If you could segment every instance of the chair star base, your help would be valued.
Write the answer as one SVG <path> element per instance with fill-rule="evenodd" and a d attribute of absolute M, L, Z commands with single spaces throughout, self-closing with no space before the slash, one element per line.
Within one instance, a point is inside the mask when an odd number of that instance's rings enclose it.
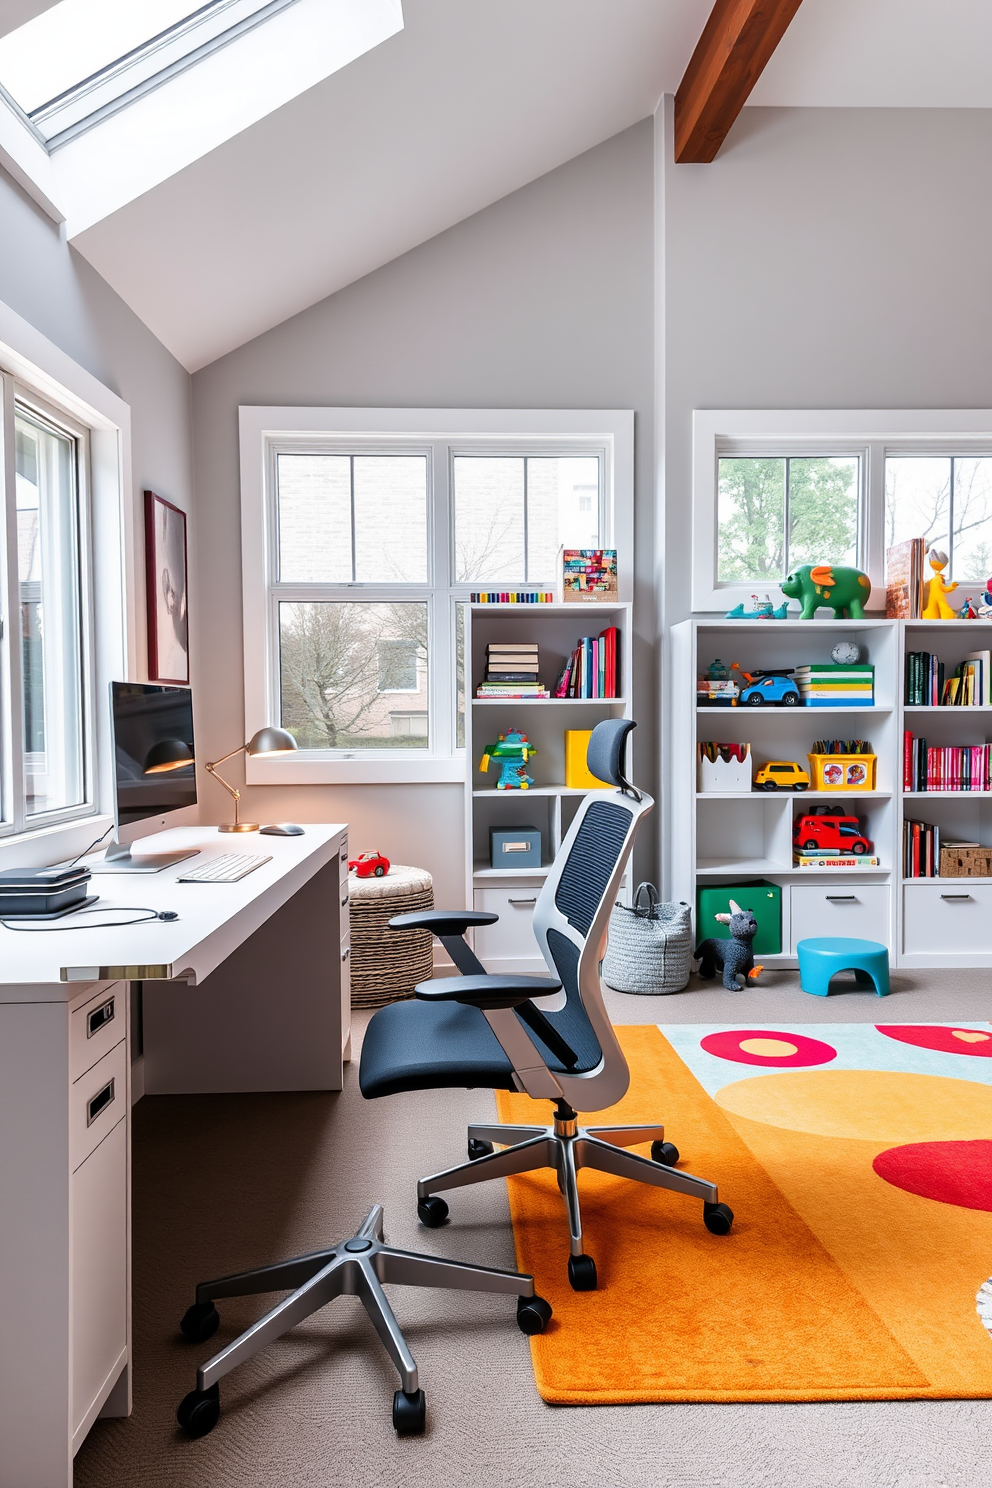
<path fill-rule="evenodd" d="M 386 1244 L 383 1237 L 383 1207 L 375 1204 L 356 1234 L 328 1249 L 198 1284 L 195 1302 L 181 1320 L 182 1333 L 192 1342 L 203 1342 L 215 1332 L 220 1322 L 214 1303 L 218 1299 L 292 1288 L 289 1295 L 197 1370 L 197 1388 L 185 1397 L 176 1414 L 180 1424 L 194 1438 L 211 1430 L 219 1417 L 219 1380 L 339 1295 L 358 1296 L 400 1376 L 401 1388 L 394 1397 L 393 1424 L 400 1434 L 418 1434 L 425 1429 L 425 1396 L 419 1385 L 417 1366 L 382 1288 L 385 1283 L 504 1293 L 517 1296 L 517 1322 L 524 1334 L 539 1334 L 551 1317 L 551 1306 L 535 1294 L 531 1275 L 405 1251 Z"/>
<path fill-rule="evenodd" d="M 597 1280 L 594 1260 L 584 1252 L 577 1174 L 580 1169 L 588 1168 L 702 1199 L 705 1225 L 715 1234 L 727 1234 L 734 1216 L 728 1206 L 720 1203 L 716 1185 L 670 1166 L 678 1159 L 678 1151 L 664 1143 L 664 1126 L 658 1125 L 579 1127 L 576 1114 L 560 1107 L 552 1124 L 547 1126 L 471 1125 L 468 1129 L 469 1147 L 479 1153 L 467 1162 L 418 1181 L 418 1212 L 423 1222 L 433 1228 L 447 1219 L 447 1205 L 436 1197 L 440 1192 L 497 1178 L 547 1169 L 554 1171 L 567 1211 L 570 1236 L 569 1280 L 575 1290 L 595 1290 Z M 649 1159 L 624 1149 L 647 1141 L 662 1160 Z"/>

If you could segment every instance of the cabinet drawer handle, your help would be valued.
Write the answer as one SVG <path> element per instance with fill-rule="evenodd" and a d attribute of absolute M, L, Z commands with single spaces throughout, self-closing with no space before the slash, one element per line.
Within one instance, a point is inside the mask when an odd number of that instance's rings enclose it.
<path fill-rule="evenodd" d="M 534 905 L 537 901 L 537 896 L 526 898 L 509 898 L 508 903 L 512 905 Z"/>
<path fill-rule="evenodd" d="M 957 894 L 941 894 L 940 899 L 946 901 L 968 901 L 972 899 L 971 895 L 967 893 L 961 893 Z"/>
<path fill-rule="evenodd" d="M 840 895 L 831 895 L 829 894 L 825 896 L 827 902 L 836 903 L 854 903 L 858 902 L 856 894 Z"/>
<path fill-rule="evenodd" d="M 87 1102 L 87 1128 L 91 1125 L 99 1116 L 115 1099 L 115 1079 L 111 1078 L 106 1085 Z"/>
<path fill-rule="evenodd" d="M 86 1020 L 86 1036 L 88 1040 L 115 1018 L 115 999 L 113 995 L 97 1008 L 88 1013 Z"/>

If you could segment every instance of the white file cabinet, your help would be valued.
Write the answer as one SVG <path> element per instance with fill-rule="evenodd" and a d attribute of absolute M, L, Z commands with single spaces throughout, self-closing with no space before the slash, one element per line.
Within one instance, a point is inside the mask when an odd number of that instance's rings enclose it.
<path fill-rule="evenodd" d="M 951 965 L 956 957 L 963 964 L 975 965 L 975 954 L 988 953 L 992 944 L 992 884 L 971 884 L 967 879 L 946 878 L 937 884 L 904 885 L 903 949 L 906 954 L 940 959 L 938 964 Z"/>
<path fill-rule="evenodd" d="M 523 878 L 516 882 L 504 882 L 497 886 L 477 887 L 474 892 L 474 909 L 499 915 L 496 924 L 475 927 L 473 944 L 476 953 L 490 973 L 539 975 L 547 971 L 533 932 L 533 915 L 538 896 L 543 885 L 541 881 Z"/>
<path fill-rule="evenodd" d="M 794 884 L 791 889 L 791 938 L 793 949 L 805 938 L 835 936 L 868 939 L 889 945 L 890 894 L 885 884 L 863 884 L 848 880 L 843 883 L 818 881 L 814 884 Z"/>

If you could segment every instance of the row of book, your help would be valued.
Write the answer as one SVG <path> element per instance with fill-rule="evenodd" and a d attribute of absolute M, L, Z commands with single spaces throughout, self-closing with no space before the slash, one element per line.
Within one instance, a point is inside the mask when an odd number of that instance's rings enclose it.
<path fill-rule="evenodd" d="M 969 746 L 930 746 L 925 739 L 906 731 L 904 735 L 903 788 L 909 792 L 931 791 L 954 792 L 992 790 L 992 744 Z"/>
<path fill-rule="evenodd" d="M 992 706 L 992 652 L 986 650 L 968 654 L 957 666 L 951 676 L 945 676 L 945 666 L 935 654 L 927 652 L 908 652 L 906 658 L 905 696 L 906 706 Z"/>
<path fill-rule="evenodd" d="M 929 878 L 938 876 L 940 856 L 940 828 L 933 824 L 907 818 L 903 824 L 903 876 L 907 878 Z"/>
<path fill-rule="evenodd" d="M 539 681 L 539 648 L 537 643 L 491 643 L 487 645 L 485 677 L 476 694 L 479 699 L 547 699 L 551 694 Z"/>
<path fill-rule="evenodd" d="M 795 668 L 794 676 L 804 705 L 810 707 L 874 706 L 874 666 L 869 664 L 807 664 Z"/>
<path fill-rule="evenodd" d="M 470 603 L 479 604 L 511 604 L 554 603 L 556 597 L 554 591 L 483 591 L 470 593 Z"/>
<path fill-rule="evenodd" d="M 581 638 L 556 680 L 554 694 L 555 698 L 608 699 L 619 697 L 619 672 L 618 631 L 616 627 L 609 627 L 597 636 Z"/>
<path fill-rule="evenodd" d="M 850 853 L 837 851 L 822 851 L 811 853 L 798 851 L 793 853 L 793 863 L 795 867 L 806 870 L 868 868 L 876 868 L 880 866 L 880 858 L 874 855 L 855 855 Z"/>

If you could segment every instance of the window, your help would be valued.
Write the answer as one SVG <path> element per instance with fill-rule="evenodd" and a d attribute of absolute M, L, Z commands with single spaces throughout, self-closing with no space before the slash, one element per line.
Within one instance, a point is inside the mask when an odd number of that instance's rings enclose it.
<path fill-rule="evenodd" d="M 4 662 L 9 681 L 1 721 L 8 767 L 2 783 L 2 831 L 9 833 L 56 822 L 92 811 L 90 687 L 87 674 L 89 653 L 86 480 L 88 445 L 86 431 L 16 387 L 12 378 L 1 377 L 5 402 L 12 403 L 14 496 L 13 525 L 7 517 L 9 568 L 4 576 L 5 612 L 16 619 L 4 624 Z"/>
<path fill-rule="evenodd" d="M 961 584 L 982 585 L 992 574 L 992 414 L 974 410 L 798 411 L 696 411 L 693 438 L 693 608 L 698 611 L 725 610 L 772 592 L 791 571 L 804 564 L 826 563 L 862 567 L 872 580 L 872 608 L 884 608 L 885 553 L 894 544 L 916 536 L 949 553 L 951 576 Z"/>
<path fill-rule="evenodd" d="M 627 584 L 632 543 L 614 537 L 613 505 L 619 470 L 630 511 L 631 415 L 411 411 L 242 409 L 242 496 L 245 551 L 246 723 L 278 722 L 296 737 L 299 752 L 280 761 L 250 760 L 250 782 L 461 778 L 465 704 L 464 609 L 474 589 L 555 586 L 561 547 L 621 546 L 621 585 Z"/>

